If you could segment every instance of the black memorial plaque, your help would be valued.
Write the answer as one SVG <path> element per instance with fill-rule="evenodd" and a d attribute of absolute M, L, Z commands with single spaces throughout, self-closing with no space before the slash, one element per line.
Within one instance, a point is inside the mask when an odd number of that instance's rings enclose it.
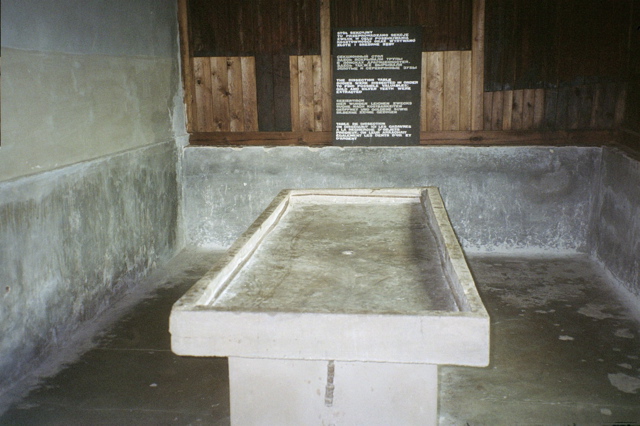
<path fill-rule="evenodd" d="M 421 59 L 421 27 L 372 27 L 370 28 L 339 28 L 333 30 L 333 44 L 334 62 L 333 71 L 334 87 L 333 118 L 334 144 L 339 145 L 418 145 L 420 129 Z"/>

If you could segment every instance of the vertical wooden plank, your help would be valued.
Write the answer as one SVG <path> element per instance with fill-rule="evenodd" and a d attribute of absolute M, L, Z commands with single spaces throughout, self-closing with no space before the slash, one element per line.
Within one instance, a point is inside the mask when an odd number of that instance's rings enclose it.
<path fill-rule="evenodd" d="M 521 130 L 523 127 L 523 112 L 524 94 L 524 90 L 513 90 L 512 117 L 511 129 L 515 130 Z"/>
<path fill-rule="evenodd" d="M 427 82 L 428 87 L 427 92 L 427 117 L 428 129 L 432 131 L 439 131 L 444 130 L 443 125 L 444 84 L 444 52 L 428 52 Z"/>
<path fill-rule="evenodd" d="M 593 103 L 592 107 L 590 123 L 590 128 L 598 128 L 598 120 L 601 113 L 601 108 L 602 100 L 601 102 L 602 94 L 602 86 L 599 84 L 594 87 Z"/>
<path fill-rule="evenodd" d="M 449 12 L 449 2 L 445 1 L 438 1 L 434 2 L 436 7 L 435 15 L 440 18 L 438 24 L 438 30 L 436 34 L 436 39 L 437 41 L 435 45 L 436 49 L 440 51 L 446 51 L 448 48 L 448 44 L 449 36 L 451 33 L 450 29 Z"/>
<path fill-rule="evenodd" d="M 557 105 L 558 89 L 552 88 L 545 90 L 544 115 L 543 123 L 543 127 L 547 129 L 553 129 L 557 128 L 557 122 L 556 118 L 557 114 Z"/>
<path fill-rule="evenodd" d="M 460 26 L 460 30 L 457 42 L 455 48 L 457 50 L 471 51 L 472 47 L 472 41 L 473 37 L 472 32 L 473 22 L 472 18 L 473 12 L 473 1 L 469 0 L 460 0 L 460 10 L 459 14 Z"/>
<path fill-rule="evenodd" d="M 301 131 L 314 131 L 314 115 L 313 92 L 313 72 L 312 65 L 313 65 L 311 56 L 300 56 L 298 61 L 299 67 L 299 87 L 300 121 Z"/>
<path fill-rule="evenodd" d="M 423 52 L 442 50 L 437 48 L 438 40 L 438 25 L 434 24 L 438 22 L 437 6 L 436 2 L 432 1 L 411 1 L 412 15 L 412 20 L 411 25 L 423 25 L 423 43 L 422 48 Z"/>
<path fill-rule="evenodd" d="M 227 57 L 210 57 L 211 65 L 212 102 L 213 106 L 212 110 L 213 126 L 212 131 L 229 131 L 230 127 L 229 100 L 227 95 L 228 89 Z"/>
<path fill-rule="evenodd" d="M 493 94 L 492 104 L 491 123 L 491 130 L 503 130 L 503 105 L 504 91 L 494 91 Z"/>
<path fill-rule="evenodd" d="M 195 101 L 197 110 L 196 115 L 197 121 L 192 131 L 201 132 L 206 132 L 213 131 L 213 127 L 211 75 L 210 58 L 204 57 L 193 58 L 195 83 Z"/>
<path fill-rule="evenodd" d="M 557 107 L 556 116 L 556 126 L 561 129 L 568 128 L 568 115 L 569 97 L 571 89 L 570 87 L 561 87 L 558 91 Z"/>
<path fill-rule="evenodd" d="M 472 109 L 471 126 L 472 130 L 482 130 L 484 125 L 484 101 L 483 97 L 484 91 L 484 49 L 485 27 L 485 0 L 473 0 L 472 34 Z"/>
<path fill-rule="evenodd" d="M 584 85 L 579 88 L 579 98 L 577 123 L 576 127 L 582 129 L 589 128 L 591 116 L 592 107 L 593 103 L 593 85 Z"/>
<path fill-rule="evenodd" d="M 486 32 L 484 42 L 487 50 L 484 53 L 484 91 L 491 91 L 512 89 L 512 85 L 505 85 L 503 78 L 503 73 L 506 51 L 505 43 L 507 39 L 507 19 L 505 19 L 506 10 L 505 0 L 487 2 L 485 14 L 486 18 L 485 24 Z"/>
<path fill-rule="evenodd" d="M 230 39 L 236 37 L 230 37 L 229 31 L 221 25 L 214 25 L 210 27 L 211 32 L 211 38 L 215 43 L 215 50 L 209 50 L 208 55 L 218 57 L 229 55 L 231 51 L 229 43 Z M 238 25 L 234 18 L 233 21 L 230 14 L 230 7 L 233 0 L 217 0 L 215 4 L 215 9 L 210 6 L 209 7 L 212 12 L 215 10 L 215 14 L 211 13 L 210 17 L 216 17 L 219 21 L 227 23 L 232 22 L 234 23 L 231 25 Z M 215 94 L 214 96 L 214 103 L 215 101 Z"/>
<path fill-rule="evenodd" d="M 503 7 L 500 19 L 500 26 L 504 28 L 499 50 L 495 52 L 491 52 L 494 58 L 499 55 L 499 59 L 497 64 L 498 80 L 501 84 L 503 88 L 510 88 L 514 90 L 524 88 L 524 86 L 518 84 L 517 77 L 518 62 L 520 58 L 523 35 L 519 29 L 523 22 L 518 0 L 507 0 L 499 2 Z M 495 27 L 490 29 L 495 31 Z"/>
<path fill-rule="evenodd" d="M 243 126 L 245 131 L 258 131 L 257 101 L 256 88 L 256 82 L 255 57 L 241 57 L 242 81 L 243 100 L 244 116 L 244 124 Z"/>
<path fill-rule="evenodd" d="M 535 89 L 525 89 L 523 99 L 522 122 L 522 129 L 531 129 L 533 126 L 534 116 L 535 94 Z"/>
<path fill-rule="evenodd" d="M 567 106 L 567 127 L 570 129 L 575 129 L 579 128 L 580 109 L 582 104 L 582 94 L 585 86 L 578 86 L 572 88 L 568 90 L 567 99 L 568 99 Z"/>
<path fill-rule="evenodd" d="M 186 116 L 187 121 L 186 126 L 189 133 L 194 132 L 194 126 L 196 126 L 196 98 L 194 93 L 196 88 L 195 84 L 194 65 L 191 56 L 191 51 L 189 41 L 189 28 L 187 0 L 178 0 L 178 14 L 180 50 L 182 73 L 182 78 L 184 93 L 184 100 L 186 108 Z"/>
<path fill-rule="evenodd" d="M 615 107 L 614 120 L 614 126 L 617 127 L 621 126 L 624 121 L 625 117 L 625 112 L 627 93 L 627 83 L 621 83 L 618 91 L 617 96 Z"/>
<path fill-rule="evenodd" d="M 273 12 L 270 16 L 271 23 L 271 52 L 277 52 L 280 54 L 288 52 L 286 39 L 289 38 L 284 35 L 284 28 L 287 28 L 286 7 L 286 2 L 282 0 L 270 0 L 269 3 L 271 3 L 273 8 Z M 290 122 L 290 117 L 289 110 L 287 110 L 287 121 Z M 301 39 L 306 38 L 306 34 L 301 34 Z M 288 73 L 288 53 L 287 55 L 287 75 Z M 289 88 L 287 86 L 287 93 Z"/>
<path fill-rule="evenodd" d="M 512 126 L 513 99 L 513 91 L 509 90 L 504 92 L 503 97 L 503 111 L 502 126 L 502 130 L 511 130 Z"/>
<path fill-rule="evenodd" d="M 239 13 L 238 22 L 238 29 L 239 33 L 238 38 L 240 49 L 239 53 L 245 57 L 255 51 L 255 35 L 257 18 L 256 14 L 257 6 L 255 2 L 238 2 Z"/>
<path fill-rule="evenodd" d="M 313 90 L 313 99 L 314 121 L 314 131 L 323 131 L 323 106 L 322 101 L 323 95 L 322 80 L 321 57 L 320 55 L 312 55 L 312 68 Z"/>
<path fill-rule="evenodd" d="M 581 85 L 583 86 L 574 87 L 571 101 L 569 107 L 569 128 L 574 129 L 585 129 L 589 127 L 589 123 L 591 120 L 591 113 L 593 98 L 593 87 L 590 85 Z"/>
<path fill-rule="evenodd" d="M 227 60 L 228 96 L 229 103 L 230 123 L 229 127 L 230 131 L 244 131 L 244 114 L 242 76 L 241 57 L 229 57 Z"/>
<path fill-rule="evenodd" d="M 608 83 L 605 83 L 604 86 L 603 111 L 601 118 L 600 128 L 606 129 L 613 128 L 615 116 L 615 111 L 617 99 L 617 95 L 619 90 L 618 84 L 612 82 Z"/>
<path fill-rule="evenodd" d="M 290 71 L 291 115 L 291 121 L 292 131 L 298 132 L 301 131 L 300 122 L 299 88 L 299 75 L 298 60 L 299 56 L 290 56 Z"/>
<path fill-rule="evenodd" d="M 492 112 L 493 92 L 484 92 L 483 101 L 483 129 L 490 130 L 492 125 Z"/>
<path fill-rule="evenodd" d="M 459 130 L 460 122 L 460 51 L 446 51 L 444 54 L 444 109 L 443 116 L 444 130 Z"/>
<path fill-rule="evenodd" d="M 630 78 L 625 89 L 624 127 L 636 133 L 640 133 L 640 42 L 640 31 L 636 26 L 636 31 L 630 29 L 629 40 L 629 64 L 628 69 Z M 629 14 L 633 22 L 640 26 L 640 2 L 634 1 L 631 6 Z M 636 138 L 636 147 L 640 150 L 640 141 Z"/>
<path fill-rule="evenodd" d="M 456 45 L 454 38 L 458 38 L 460 31 L 460 12 L 461 10 L 459 1 L 448 1 L 447 4 L 448 4 L 449 28 L 449 36 L 447 42 L 447 50 L 459 50 Z"/>
<path fill-rule="evenodd" d="M 471 69 L 472 61 L 472 51 L 462 51 L 461 56 L 460 92 L 460 123 L 459 130 L 471 130 L 472 90 L 472 67 Z"/>
<path fill-rule="evenodd" d="M 291 131 L 291 110 L 290 85 L 289 58 L 289 54 L 273 54 L 273 86 L 274 102 L 273 107 L 274 109 L 275 131 Z"/>
<path fill-rule="evenodd" d="M 255 56 L 256 64 L 256 93 L 257 99 L 259 131 L 276 131 L 275 118 L 274 86 L 273 67 L 273 59 L 271 54 L 259 54 Z M 263 21 L 264 19 L 260 15 L 258 20 Z"/>
<path fill-rule="evenodd" d="M 535 89 L 534 102 L 534 109 L 533 128 L 539 129 L 543 126 L 545 101 L 545 90 L 541 88 Z"/>
<path fill-rule="evenodd" d="M 321 0 L 320 5 L 320 15 L 321 59 L 322 87 L 322 131 L 331 131 L 332 127 L 332 81 L 331 50 L 331 26 L 330 20 L 331 16 L 330 9 L 330 0 Z"/>
<path fill-rule="evenodd" d="M 421 61 L 421 91 L 420 120 L 420 127 L 421 131 L 425 132 L 429 130 L 427 116 L 427 92 L 428 80 L 427 75 L 428 59 L 427 52 L 422 52 Z"/>

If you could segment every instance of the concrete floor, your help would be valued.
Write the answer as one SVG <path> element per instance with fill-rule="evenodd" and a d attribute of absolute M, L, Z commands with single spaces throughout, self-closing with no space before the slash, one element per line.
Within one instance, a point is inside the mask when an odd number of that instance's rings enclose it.
<path fill-rule="evenodd" d="M 472 255 L 468 259 L 492 323 L 491 366 L 484 368 L 440 367 L 440 425 L 557 424 L 640 424 L 640 325 L 637 306 L 625 306 L 599 267 L 584 256 L 527 257 Z M 132 295 L 123 306 L 111 308 L 111 318 L 100 322 L 104 324 L 117 319 L 107 330 L 95 335 L 92 348 L 12 405 L 0 418 L 0 425 L 136 425 L 193 424 L 228 425 L 229 421 L 227 362 L 224 358 L 188 358 L 172 355 L 167 327 L 171 306 L 210 266 L 221 253 L 186 250 L 141 286 L 153 290 Z"/>

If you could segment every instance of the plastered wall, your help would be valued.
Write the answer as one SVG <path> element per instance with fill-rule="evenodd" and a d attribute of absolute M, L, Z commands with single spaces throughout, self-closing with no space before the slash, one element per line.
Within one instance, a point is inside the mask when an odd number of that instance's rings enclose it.
<path fill-rule="evenodd" d="M 159 264 L 172 257 L 182 244 L 178 235 L 179 200 L 178 169 L 181 139 L 185 134 L 179 70 L 176 2 L 172 0 L 2 0 L 2 145 L 0 149 L 0 402 L 26 374 L 38 369 L 50 358 L 73 348 L 72 339 L 81 329 Z"/>
<path fill-rule="evenodd" d="M 176 5 L 170 0 L 56 1 L 34 0 L 2 1 L 2 145 L 0 149 L 0 181 L 53 169 L 152 143 L 165 142 L 174 136 L 174 116 L 183 114 L 181 98 L 177 96 L 179 83 Z"/>
<path fill-rule="evenodd" d="M 616 149 L 606 148 L 603 153 L 601 167 L 602 171 L 597 200 L 595 204 L 594 220 L 591 236 L 591 251 L 595 258 L 604 264 L 618 282 L 640 298 L 640 161 L 636 158 Z"/>
<path fill-rule="evenodd" d="M 15 380 L 58 352 L 71 349 L 69 343 L 74 334 L 84 323 L 89 322 L 146 275 L 156 264 L 165 261 L 174 254 L 177 243 L 177 180 L 175 164 L 177 153 L 173 143 L 158 144 L 32 176 L 0 185 L 0 402 L 3 392 L 10 392 Z"/>
<path fill-rule="evenodd" d="M 586 251 L 592 201 L 592 187 L 596 182 L 601 150 L 597 148 L 495 147 L 374 147 L 309 149 L 305 147 L 260 148 L 192 148 L 186 148 L 183 169 L 184 205 L 185 228 L 188 242 L 197 245 L 227 247 L 245 230 L 279 191 L 284 188 L 345 187 L 407 187 L 435 185 L 440 188 L 453 224 L 460 240 L 466 250 L 495 251 L 539 251 L 543 250 Z"/>

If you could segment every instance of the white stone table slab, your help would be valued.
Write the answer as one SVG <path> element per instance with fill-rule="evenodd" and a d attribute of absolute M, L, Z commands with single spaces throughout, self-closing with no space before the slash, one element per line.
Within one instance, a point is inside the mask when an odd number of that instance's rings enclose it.
<path fill-rule="evenodd" d="M 437 424 L 437 365 L 487 366 L 489 361 L 489 317 L 481 301 L 437 188 L 424 187 L 400 189 L 323 189 L 282 191 L 248 230 L 233 245 L 223 258 L 174 305 L 170 319 L 173 351 L 180 355 L 229 357 L 231 420 L 234 425 Z"/>

